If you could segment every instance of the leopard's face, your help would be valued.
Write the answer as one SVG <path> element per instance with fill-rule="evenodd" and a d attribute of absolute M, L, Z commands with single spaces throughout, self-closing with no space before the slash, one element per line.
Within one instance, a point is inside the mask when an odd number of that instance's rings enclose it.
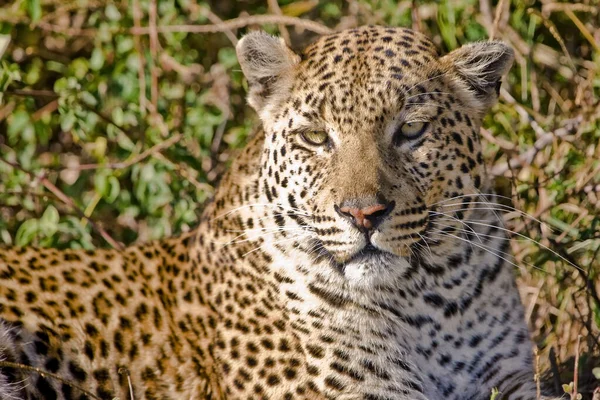
<path fill-rule="evenodd" d="M 456 204 L 451 219 L 445 218 L 445 224 L 459 224 L 468 212 L 461 204 L 463 196 L 479 192 L 484 180 L 484 167 L 478 133 L 483 113 L 495 101 L 498 80 L 478 86 L 469 79 L 461 77 L 452 54 L 441 58 L 432 43 L 423 36 L 410 30 L 366 27 L 322 38 L 304 51 L 300 58 L 288 52 L 290 67 L 275 78 L 259 79 L 261 97 L 250 97 L 250 101 L 259 112 L 266 135 L 261 174 L 262 187 L 268 201 L 297 211 L 280 217 L 279 225 L 303 225 L 309 230 L 314 254 L 328 256 L 351 276 L 352 266 L 375 260 L 407 257 L 426 240 L 436 240 L 440 237 L 429 237 L 434 227 L 440 230 L 442 222 L 434 222 L 438 205 Z M 251 73 L 239 48 L 241 64 L 252 85 Z M 446 214 L 453 208 L 443 207 Z"/>

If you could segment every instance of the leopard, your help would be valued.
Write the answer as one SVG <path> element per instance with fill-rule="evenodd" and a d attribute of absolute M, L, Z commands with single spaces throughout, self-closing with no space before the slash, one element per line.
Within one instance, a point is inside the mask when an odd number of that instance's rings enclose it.
<path fill-rule="evenodd" d="M 486 169 L 480 132 L 484 117 L 498 100 L 502 79 L 514 60 L 513 50 L 501 41 L 471 42 L 443 55 L 426 35 L 406 28 L 365 26 L 321 36 L 301 51 L 293 51 L 284 40 L 261 31 L 251 31 L 239 41 L 235 50 L 247 83 L 249 104 L 258 114 L 258 127 L 244 150 L 235 158 L 193 231 L 174 237 L 118 249 L 68 250 L 28 247 L 5 247 L 0 250 L 0 399 L 248 399 L 479 400 L 489 399 L 528 400 L 539 398 L 534 380 L 532 344 L 514 274 L 507 231 L 495 211 L 498 200 Z"/>

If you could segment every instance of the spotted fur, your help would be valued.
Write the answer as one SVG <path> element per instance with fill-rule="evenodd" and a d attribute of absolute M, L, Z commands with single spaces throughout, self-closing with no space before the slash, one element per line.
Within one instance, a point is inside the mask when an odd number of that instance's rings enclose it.
<path fill-rule="evenodd" d="M 431 41 L 419 33 L 399 28 L 363 27 L 323 37 L 297 55 L 280 40 L 263 33 L 250 33 L 238 43 L 238 57 L 249 84 L 249 102 L 261 116 L 261 128 L 225 178 L 195 233 L 126 249 L 85 251 L 20 248 L 0 249 L 0 359 L 30 365 L 62 377 L 101 398 L 128 399 L 130 378 L 136 400 L 206 398 L 247 399 L 484 400 L 498 387 L 501 399 L 535 399 L 530 341 L 501 222 L 477 194 L 489 191 L 478 132 L 484 113 L 496 102 L 500 79 L 512 62 L 512 51 L 500 42 L 475 43 L 441 57 Z M 75 399 L 84 394 L 75 387 L 33 372 L 0 367 L 0 398 Z M 404 134 L 408 122 L 427 128 L 414 137 Z M 325 143 L 310 142 L 308 132 L 317 132 Z"/>

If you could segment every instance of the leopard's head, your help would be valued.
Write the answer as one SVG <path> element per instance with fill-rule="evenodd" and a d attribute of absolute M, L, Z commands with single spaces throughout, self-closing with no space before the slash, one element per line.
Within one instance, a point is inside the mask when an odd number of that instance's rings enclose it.
<path fill-rule="evenodd" d="M 469 44 L 441 57 L 432 42 L 422 34 L 406 29 L 369 26 L 322 37 L 298 55 L 289 49 L 282 40 L 261 32 L 247 34 L 237 45 L 238 57 L 249 86 L 249 103 L 259 114 L 265 134 L 259 185 L 267 201 L 298 212 L 304 218 L 280 217 L 282 225 L 306 224 L 319 254 L 326 254 L 352 276 L 352 266 L 373 258 L 407 257 L 415 244 L 427 238 L 436 206 L 478 192 L 486 180 L 479 131 L 483 115 L 497 100 L 502 75 L 509 69 L 513 59 L 513 51 L 502 43 L 494 41 Z M 453 214 L 457 224 L 469 214 L 457 203 Z"/>

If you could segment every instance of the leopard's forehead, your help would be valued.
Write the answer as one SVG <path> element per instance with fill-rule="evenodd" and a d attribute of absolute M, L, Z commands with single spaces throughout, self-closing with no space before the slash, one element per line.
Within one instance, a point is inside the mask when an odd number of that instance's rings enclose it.
<path fill-rule="evenodd" d="M 355 77 L 367 74 L 391 76 L 400 81 L 403 77 L 412 75 L 421 76 L 437 66 L 438 52 L 436 47 L 431 40 L 422 34 L 409 29 L 401 28 L 388 28 L 376 26 L 369 26 L 348 30 L 320 38 L 314 43 L 306 48 L 302 54 L 301 69 L 306 72 L 326 73 L 349 77 Z"/>
<path fill-rule="evenodd" d="M 302 60 L 297 67 L 296 79 L 287 103 L 298 115 L 294 115 L 294 121 L 300 124 L 317 126 L 322 129 L 334 126 L 348 132 L 363 130 L 375 134 L 392 121 L 406 106 L 423 108 L 432 103 L 431 93 L 438 92 L 437 103 L 441 100 L 440 93 L 448 93 L 440 83 L 441 72 L 438 52 L 432 41 L 423 35 L 409 29 L 368 26 L 344 31 L 321 38 L 305 49 L 301 56 Z M 282 116 L 292 117 L 284 112 Z"/>

